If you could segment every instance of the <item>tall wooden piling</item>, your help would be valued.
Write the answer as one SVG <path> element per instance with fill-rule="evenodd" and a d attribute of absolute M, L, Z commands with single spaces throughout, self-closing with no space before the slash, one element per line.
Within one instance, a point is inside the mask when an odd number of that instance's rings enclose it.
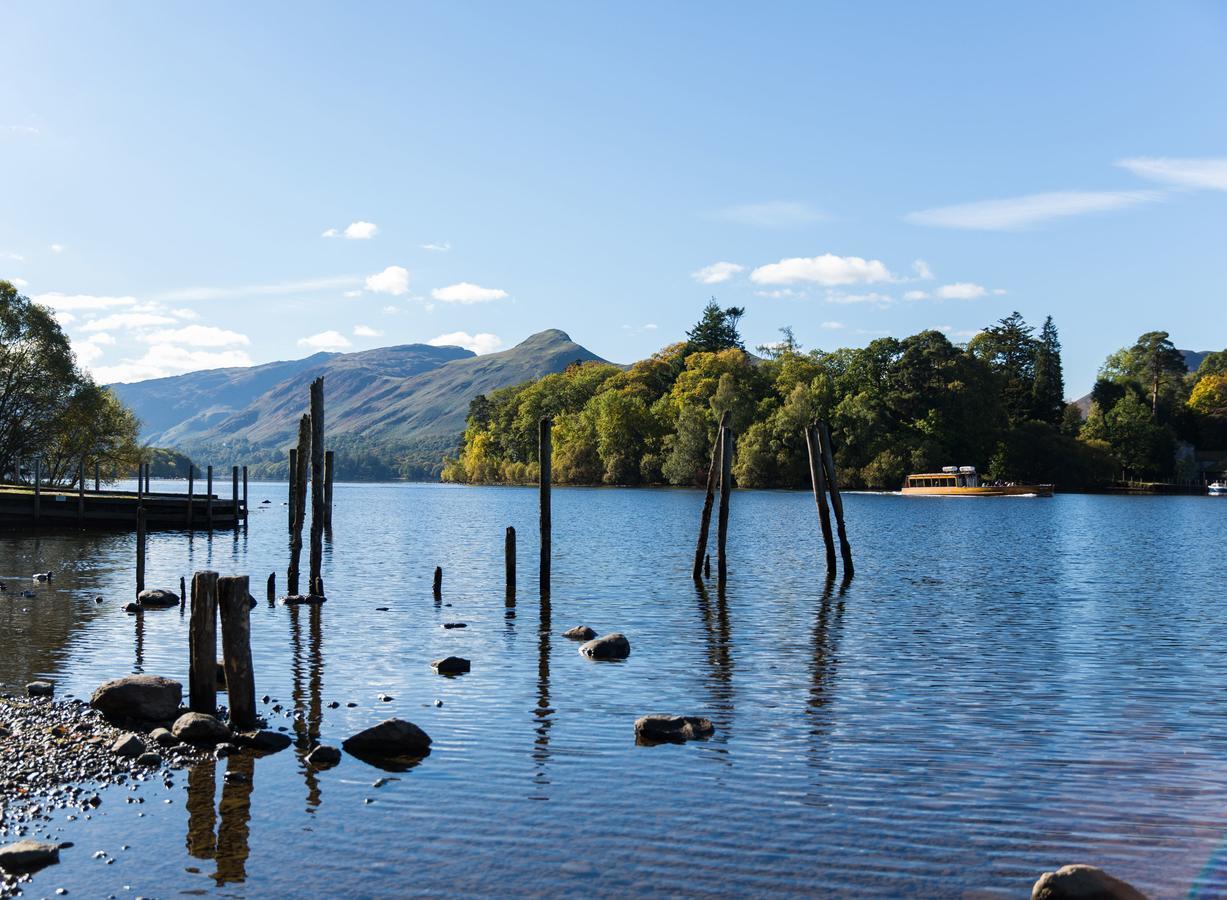
<path fill-rule="evenodd" d="M 207 471 L 206 517 L 208 530 L 212 532 L 214 523 L 213 514 L 213 466 L 208 464 Z"/>
<path fill-rule="evenodd" d="M 722 435 L 729 422 L 730 412 L 726 410 L 721 415 L 712 450 L 703 509 L 701 515 L 699 535 L 697 541 L 692 574 L 695 579 L 700 578 L 707 547 L 713 503 L 720 470 Z"/>
<path fill-rule="evenodd" d="M 854 572 L 851 548 L 847 537 L 843 513 L 842 501 L 838 488 L 829 430 L 826 422 L 819 422 L 817 428 L 820 441 L 825 472 L 831 497 L 831 505 L 835 515 L 837 532 L 839 540 L 845 578 L 850 577 Z"/>
<path fill-rule="evenodd" d="M 77 517 L 79 527 L 84 525 L 84 509 L 85 479 L 85 461 L 83 457 L 79 463 L 78 478 Z"/>
<path fill-rule="evenodd" d="M 249 580 L 247 576 L 226 576 L 218 580 L 218 601 L 221 617 L 223 669 L 225 673 L 231 726 L 236 732 L 258 728 L 250 639 Z"/>
<path fill-rule="evenodd" d="M 441 567 L 437 566 L 434 571 L 432 588 L 434 597 L 436 601 L 441 600 L 442 592 L 442 584 L 443 572 Z"/>
<path fill-rule="evenodd" d="M 727 578 L 727 545 L 729 510 L 732 477 L 731 470 L 733 454 L 733 437 L 731 427 L 721 427 L 720 446 L 721 469 L 717 545 L 718 556 L 717 563 L 717 577 L 719 585 L 723 585 Z"/>
<path fill-rule="evenodd" d="M 100 464 L 97 460 L 94 465 L 94 491 L 97 492 L 100 490 Z"/>
<path fill-rule="evenodd" d="M 288 492 L 288 530 L 292 533 L 294 527 L 295 513 L 296 479 L 298 467 L 297 461 L 298 453 L 297 448 L 290 448 L 289 453 Z"/>
<path fill-rule="evenodd" d="M 145 494 L 144 487 L 144 476 L 143 478 L 144 462 L 138 463 L 137 484 L 137 490 L 138 506 L 144 505 L 143 504 Z"/>
<path fill-rule="evenodd" d="M 269 574 L 267 581 L 267 600 L 271 603 L 275 602 L 276 596 L 276 573 L 273 572 Z"/>
<path fill-rule="evenodd" d="M 298 595 L 300 586 L 300 568 L 302 545 L 302 534 L 305 517 L 306 485 L 312 435 L 311 426 L 311 416 L 304 414 L 299 422 L 299 441 L 297 451 L 294 456 L 296 466 L 293 475 L 294 492 L 291 499 L 291 504 L 293 511 L 293 521 L 291 527 L 291 555 L 289 568 L 287 574 L 287 595 Z"/>
<path fill-rule="evenodd" d="M 311 456 L 312 516 L 310 538 L 310 585 L 312 594 L 316 592 L 322 573 L 322 543 L 325 514 L 324 479 L 325 456 L 324 439 L 324 377 L 313 379 L 310 390 L 311 442 Z"/>
<path fill-rule="evenodd" d="M 145 484 L 146 494 L 152 493 L 151 488 L 151 473 L 152 463 L 146 463 L 145 468 Z"/>
<path fill-rule="evenodd" d="M 242 516 L 245 520 L 248 516 L 248 467 L 244 464 L 242 467 Z"/>
<path fill-rule="evenodd" d="M 180 606 L 181 610 L 185 606 L 187 598 L 186 589 L 186 581 L 185 577 L 181 575 L 180 578 L 180 589 L 179 593 L 180 601 Z"/>
<path fill-rule="evenodd" d="M 189 463 L 187 499 L 187 527 L 191 530 L 194 526 L 193 515 L 194 493 L 194 464 Z"/>
<path fill-rule="evenodd" d="M 812 425 L 805 428 L 805 433 L 813 493 L 818 510 L 821 530 L 825 548 L 827 571 L 832 576 L 836 570 L 835 550 L 829 511 L 826 497 L 827 489 L 824 473 L 825 466 L 822 457 L 821 444 L 818 438 L 816 426 Z"/>
<path fill-rule="evenodd" d="M 234 524 L 236 529 L 239 524 L 240 515 L 239 504 L 239 467 L 236 465 L 232 465 L 232 512 L 234 516 Z"/>
<path fill-rule="evenodd" d="M 34 521 L 37 525 L 40 519 L 41 507 L 41 461 L 35 458 L 34 465 L 34 488 L 33 515 Z"/>
<path fill-rule="evenodd" d="M 516 534 L 514 526 L 507 526 L 505 534 L 505 544 L 504 548 L 505 562 L 505 595 L 508 600 L 514 600 L 516 593 L 517 576 L 516 569 Z"/>
<path fill-rule="evenodd" d="M 548 417 L 542 417 L 539 423 L 539 468 L 540 542 L 539 587 L 542 597 L 548 597 L 551 589 L 551 545 L 552 523 L 551 496 L 552 464 L 552 420 Z"/>
<path fill-rule="evenodd" d="M 189 708 L 195 712 L 215 715 L 217 711 L 216 671 L 217 651 L 217 635 L 216 631 L 219 575 L 214 571 L 199 571 L 193 577 L 189 626 Z"/>
<path fill-rule="evenodd" d="M 325 454 L 325 485 L 324 489 L 325 509 L 324 526 L 328 529 L 332 528 L 333 506 L 333 495 L 335 464 L 335 452 L 329 449 Z"/>
<path fill-rule="evenodd" d="M 136 594 L 138 598 L 145 586 L 146 512 L 143 505 L 137 508 L 136 562 Z"/>

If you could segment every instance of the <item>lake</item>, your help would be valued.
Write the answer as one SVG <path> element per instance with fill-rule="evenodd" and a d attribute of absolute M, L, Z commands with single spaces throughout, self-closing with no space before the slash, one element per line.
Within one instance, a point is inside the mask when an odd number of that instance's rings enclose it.
<path fill-rule="evenodd" d="M 124 804 L 125 788 L 108 788 L 93 821 L 64 823 L 58 838 L 77 842 L 33 887 L 91 896 L 192 892 L 232 896 L 462 894 L 831 894 L 1025 896 L 1040 873 L 1074 861 L 1095 864 L 1159 897 L 1227 892 L 1227 614 L 1221 571 L 1227 501 L 1201 497 L 947 498 L 852 494 L 844 502 L 858 572 L 850 585 L 827 584 L 814 502 L 808 493 L 739 491 L 733 495 L 727 591 L 697 591 L 689 573 L 702 494 L 692 490 L 554 489 L 553 596 L 547 605 L 537 599 L 536 489 L 419 484 L 340 485 L 323 568 L 329 603 L 313 610 L 265 603 L 265 578 L 274 570 L 283 593 L 288 552 L 285 485 L 252 484 L 250 522 L 238 532 L 150 535 L 147 584 L 177 588 L 180 576 L 204 568 L 252 576 L 256 692 L 277 698 L 285 713 L 263 712 L 298 738 L 296 748 L 254 761 L 236 756 L 143 788 L 144 804 Z M 187 679 L 187 621 L 178 610 L 123 614 L 133 590 L 134 535 L 0 536 L 0 688 L 18 690 L 34 676 L 55 680 L 58 695 L 86 696 L 103 680 L 136 671 Z M 301 761 L 307 751 L 394 715 L 414 721 L 434 738 L 433 752 L 412 770 L 389 774 L 347 755 L 338 768 L 315 773 Z M 632 722 L 648 712 L 707 715 L 717 726 L 714 737 L 681 745 L 636 746 Z M 589 662 L 560 633 L 577 623 L 628 635 L 633 653 L 624 663 Z M 519 532 L 519 598 L 510 608 L 503 597 L 503 531 L 509 524 Z M 452 653 L 472 659 L 472 673 L 451 679 L 433 674 L 429 662 Z M 49 569 L 56 578 L 24 600 L 30 573 Z M 251 784 L 222 783 L 227 766 L 243 767 Z M 434 566 L 443 566 L 443 605 L 431 597 Z M 115 865 L 90 858 L 96 848 L 111 851 Z"/>

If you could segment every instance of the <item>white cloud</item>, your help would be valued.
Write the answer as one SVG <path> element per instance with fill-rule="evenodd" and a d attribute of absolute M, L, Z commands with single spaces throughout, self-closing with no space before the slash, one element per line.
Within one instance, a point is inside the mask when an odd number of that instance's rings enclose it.
<path fill-rule="evenodd" d="M 913 262 L 912 267 L 916 277 L 921 280 L 932 280 L 934 276 L 928 264 L 923 259 L 918 259 Z"/>
<path fill-rule="evenodd" d="M 458 346 L 470 350 L 479 355 L 487 354 L 496 350 L 502 345 L 502 340 L 496 335 L 489 333 L 470 334 L 466 332 L 460 331 L 441 335 L 427 341 L 430 346 Z"/>
<path fill-rule="evenodd" d="M 170 317 L 154 313 L 136 312 L 114 314 L 87 322 L 82 326 L 82 330 L 88 332 L 105 331 L 109 329 L 132 329 L 174 324 L 176 320 Z"/>
<path fill-rule="evenodd" d="M 154 344 L 182 344 L 195 347 L 212 347 L 245 346 L 250 345 L 250 340 L 247 335 L 213 326 L 190 325 L 181 328 L 156 331 L 140 337 L 141 341 Z"/>
<path fill-rule="evenodd" d="M 399 313 L 400 309 L 393 305 L 387 305 L 382 308 L 382 312 L 387 315 L 395 315 Z"/>
<path fill-rule="evenodd" d="M 821 323 L 821 328 L 836 330 L 846 328 L 845 324 L 837 321 L 825 321 Z"/>
<path fill-rule="evenodd" d="M 338 237 L 340 233 L 336 228 L 329 228 L 322 232 L 321 237 L 325 238 L 329 238 Z"/>
<path fill-rule="evenodd" d="M 366 278 L 365 283 L 366 289 L 373 292 L 399 296 L 409 292 L 410 272 L 404 267 L 393 265 L 386 268 L 382 271 Z"/>
<path fill-rule="evenodd" d="M 780 299 L 798 297 L 804 296 L 804 293 L 787 288 L 781 289 L 754 291 L 756 296 L 773 299 Z"/>
<path fill-rule="evenodd" d="M 991 293 L 994 295 L 1004 295 L 1008 292 L 1004 289 L 998 289 L 993 289 Z"/>
<path fill-rule="evenodd" d="M 353 335 L 361 337 L 379 337 L 384 333 L 366 325 L 358 324 L 353 327 Z"/>
<path fill-rule="evenodd" d="M 23 289 L 27 287 L 29 283 L 27 280 L 20 278 L 13 277 L 15 278 L 10 279 L 11 283 L 18 289 Z"/>
<path fill-rule="evenodd" d="M 493 301 L 507 297 L 507 292 L 499 289 L 486 288 L 467 282 L 461 282 L 442 288 L 438 288 L 431 291 L 431 296 L 436 300 L 443 302 L 454 302 L 464 304 L 469 304 Z"/>
<path fill-rule="evenodd" d="M 184 320 L 196 320 L 199 316 L 195 311 L 187 308 L 178 308 L 170 310 L 171 315 Z"/>
<path fill-rule="evenodd" d="M 1220 190 L 1227 190 L 1227 158 L 1162 158 L 1141 157 L 1121 160 L 1117 165 L 1140 177 L 1181 187 Z"/>
<path fill-rule="evenodd" d="M 760 227 L 795 227 L 824 220 L 828 217 L 804 203 L 793 201 L 771 201 L 767 202 L 728 207 L 718 212 L 717 217 L 726 221 Z"/>
<path fill-rule="evenodd" d="M 73 314 L 69 312 L 62 312 L 54 311 L 53 314 L 57 321 L 62 326 L 66 326 L 76 321 L 77 317 Z"/>
<path fill-rule="evenodd" d="M 731 262 L 721 261 L 702 268 L 692 273 L 691 278 L 703 284 L 716 284 L 726 282 L 745 270 L 745 266 Z"/>
<path fill-rule="evenodd" d="M 297 341 L 298 346 L 315 350 L 339 350 L 353 346 L 351 342 L 344 336 L 335 330 L 329 330 L 314 335 L 302 338 Z"/>
<path fill-rule="evenodd" d="M 91 336 L 88 340 L 91 343 L 101 346 L 108 346 L 116 344 L 116 339 L 108 333 L 104 332 L 99 332 Z"/>
<path fill-rule="evenodd" d="M 1164 193 L 1159 191 L 1059 191 L 934 208 L 906 214 L 905 220 L 914 224 L 961 229 L 1007 231 L 1025 228 L 1051 219 L 1121 209 L 1163 199 Z"/>
<path fill-rule="evenodd" d="M 93 376 L 101 383 L 132 382 L 205 369 L 247 367 L 253 363 L 245 351 L 237 350 L 228 350 L 217 352 L 192 350 L 180 346 L 158 344 L 150 347 L 141 359 L 129 359 L 112 366 L 92 367 Z"/>
<path fill-rule="evenodd" d="M 343 235 L 348 239 L 353 240 L 365 240 L 370 239 L 377 235 L 379 231 L 378 226 L 374 223 L 363 221 L 356 221 L 347 226 Z"/>
<path fill-rule="evenodd" d="M 931 296 L 927 291 L 921 290 L 911 290 L 904 293 L 903 298 L 908 301 L 917 301 L 927 299 Z"/>
<path fill-rule="evenodd" d="M 168 302 L 187 302 L 207 300 L 220 300 L 253 296 L 294 294 L 299 293 L 310 293 L 357 285 L 362 281 L 358 276 L 344 275 L 256 285 L 233 287 L 211 287 L 203 286 L 171 290 L 155 296 L 156 300 Z"/>
<path fill-rule="evenodd" d="M 41 131 L 36 127 L 23 125 L 7 125 L 5 126 L 0 126 L 0 133 L 3 133 L 22 136 L 37 136 Z"/>
<path fill-rule="evenodd" d="M 343 296 L 348 299 L 352 299 L 356 298 L 361 297 L 363 292 L 359 290 L 352 290 L 343 292 Z"/>
<path fill-rule="evenodd" d="M 751 280 L 759 284 L 791 284 L 799 282 L 810 282 L 826 286 L 866 283 L 888 282 L 893 280 L 893 276 L 882 262 L 853 256 L 843 257 L 829 253 L 809 258 L 796 257 L 783 259 L 779 262 L 758 267 L 750 275 Z"/>
<path fill-rule="evenodd" d="M 56 254 L 60 254 L 65 249 L 63 245 L 56 243 L 51 244 L 49 248 L 52 253 Z"/>
<path fill-rule="evenodd" d="M 983 286 L 968 282 L 956 282 L 939 287 L 934 292 L 934 296 L 939 299 L 957 299 L 964 300 L 977 299 L 984 296 L 989 292 Z"/>
<path fill-rule="evenodd" d="M 445 252 L 450 251 L 451 247 L 450 242 L 444 242 L 442 243 L 429 243 L 421 244 L 419 248 L 432 252 Z"/>
<path fill-rule="evenodd" d="M 72 350 L 79 364 L 83 366 L 88 366 L 100 358 L 105 352 L 102 347 L 90 341 L 78 342 L 73 341 L 72 344 Z"/>
<path fill-rule="evenodd" d="M 35 302 L 54 310 L 58 312 L 70 310 L 78 311 L 87 310 L 100 310 L 134 306 L 137 302 L 135 297 L 129 296 L 102 296 L 82 294 L 68 295 L 57 292 L 50 292 L 36 295 L 30 298 Z"/>
<path fill-rule="evenodd" d="M 827 302 L 844 305 L 865 303 L 885 306 L 894 302 L 891 296 L 876 292 L 860 293 L 847 293 L 832 291 L 827 293 L 826 298 Z"/>

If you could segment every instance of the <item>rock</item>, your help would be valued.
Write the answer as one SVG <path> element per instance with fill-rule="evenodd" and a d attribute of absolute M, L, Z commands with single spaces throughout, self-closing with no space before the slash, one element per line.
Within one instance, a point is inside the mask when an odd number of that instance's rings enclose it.
<path fill-rule="evenodd" d="M 94 691 L 90 705 L 110 718 L 142 720 L 149 722 L 163 722 L 177 718 L 182 696 L 182 685 L 178 682 L 159 676 L 145 675 L 133 675 L 106 682 Z"/>
<path fill-rule="evenodd" d="M 127 758 L 136 758 L 145 752 L 146 748 L 145 742 L 137 735 L 133 733 L 127 733 L 118 738 L 113 744 L 111 748 L 112 753 Z"/>
<path fill-rule="evenodd" d="M 305 758 L 307 763 L 316 768 L 322 768 L 334 766 L 341 761 L 341 751 L 337 748 L 325 745 L 318 745 Z"/>
<path fill-rule="evenodd" d="M 243 747 L 266 753 L 278 752 L 287 748 L 293 743 L 289 735 L 265 729 L 256 731 L 239 733 L 235 735 L 235 743 Z"/>
<path fill-rule="evenodd" d="M 149 738 L 160 746 L 167 747 L 171 747 L 179 744 L 180 740 L 169 730 L 165 728 L 159 727 L 150 732 Z"/>
<path fill-rule="evenodd" d="M 448 675 L 452 675 L 471 672 L 471 662 L 467 659 L 455 656 L 449 656 L 442 659 L 432 662 L 431 666 L 437 674 Z"/>
<path fill-rule="evenodd" d="M 1055 872 L 1044 872 L 1033 886 L 1031 900 L 1146 900 L 1146 896 L 1130 885 L 1093 866 L 1080 864 L 1063 866 Z"/>
<path fill-rule="evenodd" d="M 596 631 L 590 627 L 585 625 L 581 625 L 572 628 L 562 633 L 563 637 L 573 640 L 585 641 L 589 641 L 597 637 Z"/>
<path fill-rule="evenodd" d="M 49 697 L 53 695 L 54 691 L 54 686 L 52 682 L 39 680 L 31 682 L 26 685 L 27 697 Z"/>
<path fill-rule="evenodd" d="M 134 602 L 124 604 L 123 609 L 126 613 L 133 614 L 141 612 L 141 608 L 140 605 Z"/>
<path fill-rule="evenodd" d="M 228 727 L 213 716 L 206 714 L 194 712 L 188 712 L 178 717 L 171 728 L 172 734 L 181 741 L 202 744 L 216 744 L 229 739 L 231 733 Z"/>
<path fill-rule="evenodd" d="M 155 752 L 150 751 L 141 754 L 136 760 L 138 765 L 154 768 L 161 766 L 163 760 L 161 755 Z"/>
<path fill-rule="evenodd" d="M 138 594 L 137 603 L 144 608 L 162 608 L 179 607 L 180 599 L 177 593 L 162 589 L 145 589 Z"/>
<path fill-rule="evenodd" d="M 419 757 L 428 755 L 432 741 L 430 737 L 421 729 L 408 721 L 392 718 L 364 730 L 344 741 L 343 748 L 354 755 Z"/>
<path fill-rule="evenodd" d="M 647 743 L 680 742 L 709 736 L 714 733 L 714 725 L 709 719 L 695 716 L 682 716 L 655 714 L 638 718 L 634 724 L 636 737 L 639 741 Z"/>
<path fill-rule="evenodd" d="M 59 862 L 59 845 L 31 840 L 23 840 L 0 848 L 0 870 L 10 873 L 28 873 Z"/>
<path fill-rule="evenodd" d="M 580 646 L 579 652 L 589 658 L 599 660 L 609 660 L 624 659 L 630 655 L 630 645 L 628 640 L 622 633 L 611 633 L 586 642 Z"/>

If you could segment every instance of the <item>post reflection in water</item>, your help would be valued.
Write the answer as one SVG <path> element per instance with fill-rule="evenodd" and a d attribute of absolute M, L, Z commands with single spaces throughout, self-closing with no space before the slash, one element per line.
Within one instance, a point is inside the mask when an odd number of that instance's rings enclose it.
<path fill-rule="evenodd" d="M 255 755 L 244 753 L 227 758 L 227 778 L 223 784 L 220 801 L 215 814 L 216 762 L 210 758 L 190 768 L 188 775 L 188 819 L 186 844 L 189 854 L 196 859 L 215 859 L 216 869 L 212 876 L 218 885 L 244 882 L 246 878 L 246 864 L 250 854 L 251 795 L 254 788 Z"/>
<path fill-rule="evenodd" d="M 722 741 L 730 736 L 735 708 L 734 697 L 734 662 L 732 652 L 732 636 L 726 591 L 723 585 L 718 586 L 714 607 L 704 582 L 696 579 L 694 583 L 704 629 L 706 645 L 706 658 L 708 663 L 712 709 L 723 714 Z"/>
<path fill-rule="evenodd" d="M 534 761 L 534 784 L 539 789 L 530 799 L 549 799 L 545 790 L 550 784 L 545 768 L 549 758 L 549 736 L 554 710 L 550 704 L 550 670 L 551 606 L 548 594 L 541 596 L 538 650 L 537 700 L 534 715 L 537 719 L 532 757 Z"/>
<path fill-rule="evenodd" d="M 306 652 L 303 645 L 301 618 L 305 611 L 297 603 L 286 606 L 289 613 L 292 648 L 292 663 L 295 745 L 300 758 L 305 757 L 319 742 L 323 717 L 322 689 L 323 673 L 322 634 L 322 607 L 318 604 L 307 605 L 305 612 L 308 618 L 308 634 Z M 321 796 L 318 772 L 311 766 L 303 763 L 302 767 L 307 790 L 307 811 L 311 812 L 320 805 Z"/>
<path fill-rule="evenodd" d="M 844 608 L 844 598 L 851 580 L 847 575 L 843 578 L 836 595 L 834 575 L 830 575 L 825 580 L 819 603 L 811 642 L 813 650 L 811 680 L 807 709 L 812 721 L 810 734 L 817 739 L 825 735 L 830 725 L 829 720 L 821 714 L 831 698 L 838 659 L 838 646 L 841 634 Z"/>
<path fill-rule="evenodd" d="M 139 609 L 133 614 L 134 622 L 134 656 L 133 673 L 138 674 L 143 674 L 144 668 L 144 613 Z"/>

